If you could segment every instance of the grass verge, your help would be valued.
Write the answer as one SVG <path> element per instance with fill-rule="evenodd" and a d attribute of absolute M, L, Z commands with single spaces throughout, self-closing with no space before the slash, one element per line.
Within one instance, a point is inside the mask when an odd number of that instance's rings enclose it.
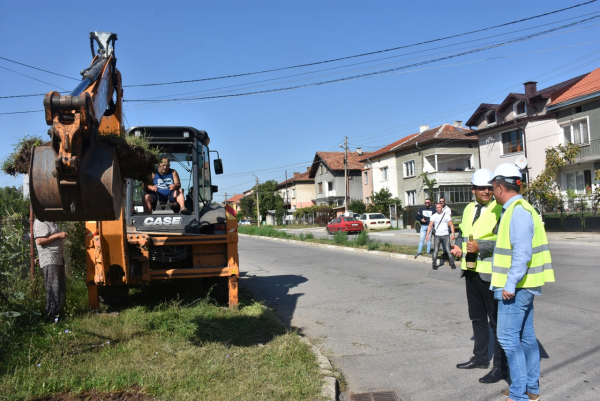
<path fill-rule="evenodd" d="M 40 324 L 24 326 L 10 338 L 10 343 L 1 344 L 3 356 L 0 367 L 0 399 L 7 400 L 33 399 L 59 393 L 111 392 L 134 389 L 157 399 L 194 400 L 318 400 L 321 389 L 321 377 L 316 360 L 309 347 L 300 341 L 298 335 L 281 327 L 270 311 L 243 293 L 238 309 L 221 308 L 208 298 L 198 298 L 199 280 L 175 280 L 168 282 L 154 282 L 147 286 L 131 290 L 126 305 L 115 311 L 82 312 L 81 296 L 85 294 L 85 283 L 69 281 L 67 319 L 57 324 Z"/>
<path fill-rule="evenodd" d="M 372 238 L 364 231 L 350 239 L 347 233 L 335 233 L 331 239 L 327 238 L 314 238 L 313 233 L 303 234 L 297 236 L 269 227 L 238 226 L 239 233 L 257 236 L 298 240 L 300 241 L 334 245 L 380 251 L 410 255 L 414 255 L 419 248 L 415 246 L 401 245 L 384 242 Z"/>

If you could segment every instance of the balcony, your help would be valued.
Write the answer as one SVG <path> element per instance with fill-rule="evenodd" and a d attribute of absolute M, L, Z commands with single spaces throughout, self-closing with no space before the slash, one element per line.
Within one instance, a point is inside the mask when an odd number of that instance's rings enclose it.
<path fill-rule="evenodd" d="M 437 176 L 436 181 L 441 182 L 447 182 L 461 180 L 463 176 L 469 176 L 469 182 L 473 171 L 474 161 L 474 154 L 434 154 L 425 156 L 423 170 L 427 174 L 430 179 Z"/>
<path fill-rule="evenodd" d="M 468 171 L 452 171 L 438 172 L 428 173 L 427 176 L 429 180 L 436 179 L 436 187 L 440 186 L 449 185 L 470 185 L 471 179 L 473 174 L 473 170 Z"/>
<path fill-rule="evenodd" d="M 578 154 L 575 158 L 575 161 L 581 162 L 582 161 L 589 161 L 595 159 L 600 159 L 600 140 L 595 140 L 585 144 L 579 145 L 580 149 Z"/>

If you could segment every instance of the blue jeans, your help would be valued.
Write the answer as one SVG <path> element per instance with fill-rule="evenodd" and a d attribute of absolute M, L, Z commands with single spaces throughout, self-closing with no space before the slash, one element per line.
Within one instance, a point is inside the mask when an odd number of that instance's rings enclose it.
<path fill-rule="evenodd" d="M 510 389 L 510 398 L 515 401 L 528 401 L 530 397 L 525 393 L 539 394 L 540 359 L 539 348 L 535 334 L 533 322 L 534 310 L 533 305 L 534 295 L 525 289 L 517 289 L 515 296 L 510 300 L 502 300 L 502 288 L 494 291 L 494 296 L 498 303 L 497 336 L 500 344 L 504 350 L 508 361 L 511 381 Z"/>
<path fill-rule="evenodd" d="M 420 230 L 420 238 L 418 248 L 418 252 L 416 253 L 420 254 L 422 251 L 423 245 L 426 237 L 428 226 L 429 225 L 423 225 L 422 223 Z M 431 249 L 431 240 L 427 242 L 427 253 L 430 253 Z"/>

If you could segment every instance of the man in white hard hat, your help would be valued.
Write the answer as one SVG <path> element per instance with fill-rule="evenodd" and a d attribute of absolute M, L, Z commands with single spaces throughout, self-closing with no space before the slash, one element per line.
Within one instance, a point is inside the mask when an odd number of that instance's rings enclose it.
<path fill-rule="evenodd" d="M 487 169 L 480 169 L 474 172 L 471 180 L 473 193 L 475 200 L 466 206 L 463 213 L 463 219 L 460 225 L 461 234 L 452 249 L 451 254 L 461 259 L 461 277 L 465 277 L 466 291 L 469 317 L 472 322 L 474 341 L 473 355 L 469 361 L 455 365 L 460 369 L 488 368 L 489 325 L 492 329 L 494 339 L 494 351 L 493 366 L 490 372 L 478 380 L 482 383 L 494 383 L 499 381 L 506 375 L 508 370 L 505 356 L 502 348 L 498 342 L 496 334 L 498 305 L 494 298 L 494 294 L 489 290 L 492 272 L 492 258 L 497 236 L 497 226 L 501 213 L 502 207 L 493 199 L 492 188 L 489 182 L 492 178 L 492 172 Z M 471 235 L 473 240 L 468 240 Z"/>
<path fill-rule="evenodd" d="M 546 234 L 541 219 L 533 207 L 519 194 L 521 183 L 521 172 L 514 164 L 504 163 L 496 168 L 490 181 L 496 201 L 502 206 L 502 214 L 499 224 L 497 239 L 492 262 L 491 288 L 498 303 L 497 333 L 498 339 L 507 356 L 511 381 L 510 388 L 501 392 L 512 401 L 539 400 L 540 354 L 533 323 L 534 310 L 533 305 L 534 297 L 541 294 L 542 286 L 547 282 L 555 282 Z"/>

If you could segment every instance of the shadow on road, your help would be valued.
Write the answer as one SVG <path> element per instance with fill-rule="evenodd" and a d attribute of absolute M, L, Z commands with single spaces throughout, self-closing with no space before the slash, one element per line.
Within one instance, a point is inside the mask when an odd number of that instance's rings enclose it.
<path fill-rule="evenodd" d="M 298 298 L 305 294 L 303 293 L 290 293 L 290 289 L 308 281 L 304 276 L 297 275 L 258 276 L 241 273 L 241 276 L 244 280 L 243 287 L 261 299 L 264 299 L 269 306 L 274 308 L 278 316 L 286 326 L 290 327 L 293 314 L 296 308 Z"/>

